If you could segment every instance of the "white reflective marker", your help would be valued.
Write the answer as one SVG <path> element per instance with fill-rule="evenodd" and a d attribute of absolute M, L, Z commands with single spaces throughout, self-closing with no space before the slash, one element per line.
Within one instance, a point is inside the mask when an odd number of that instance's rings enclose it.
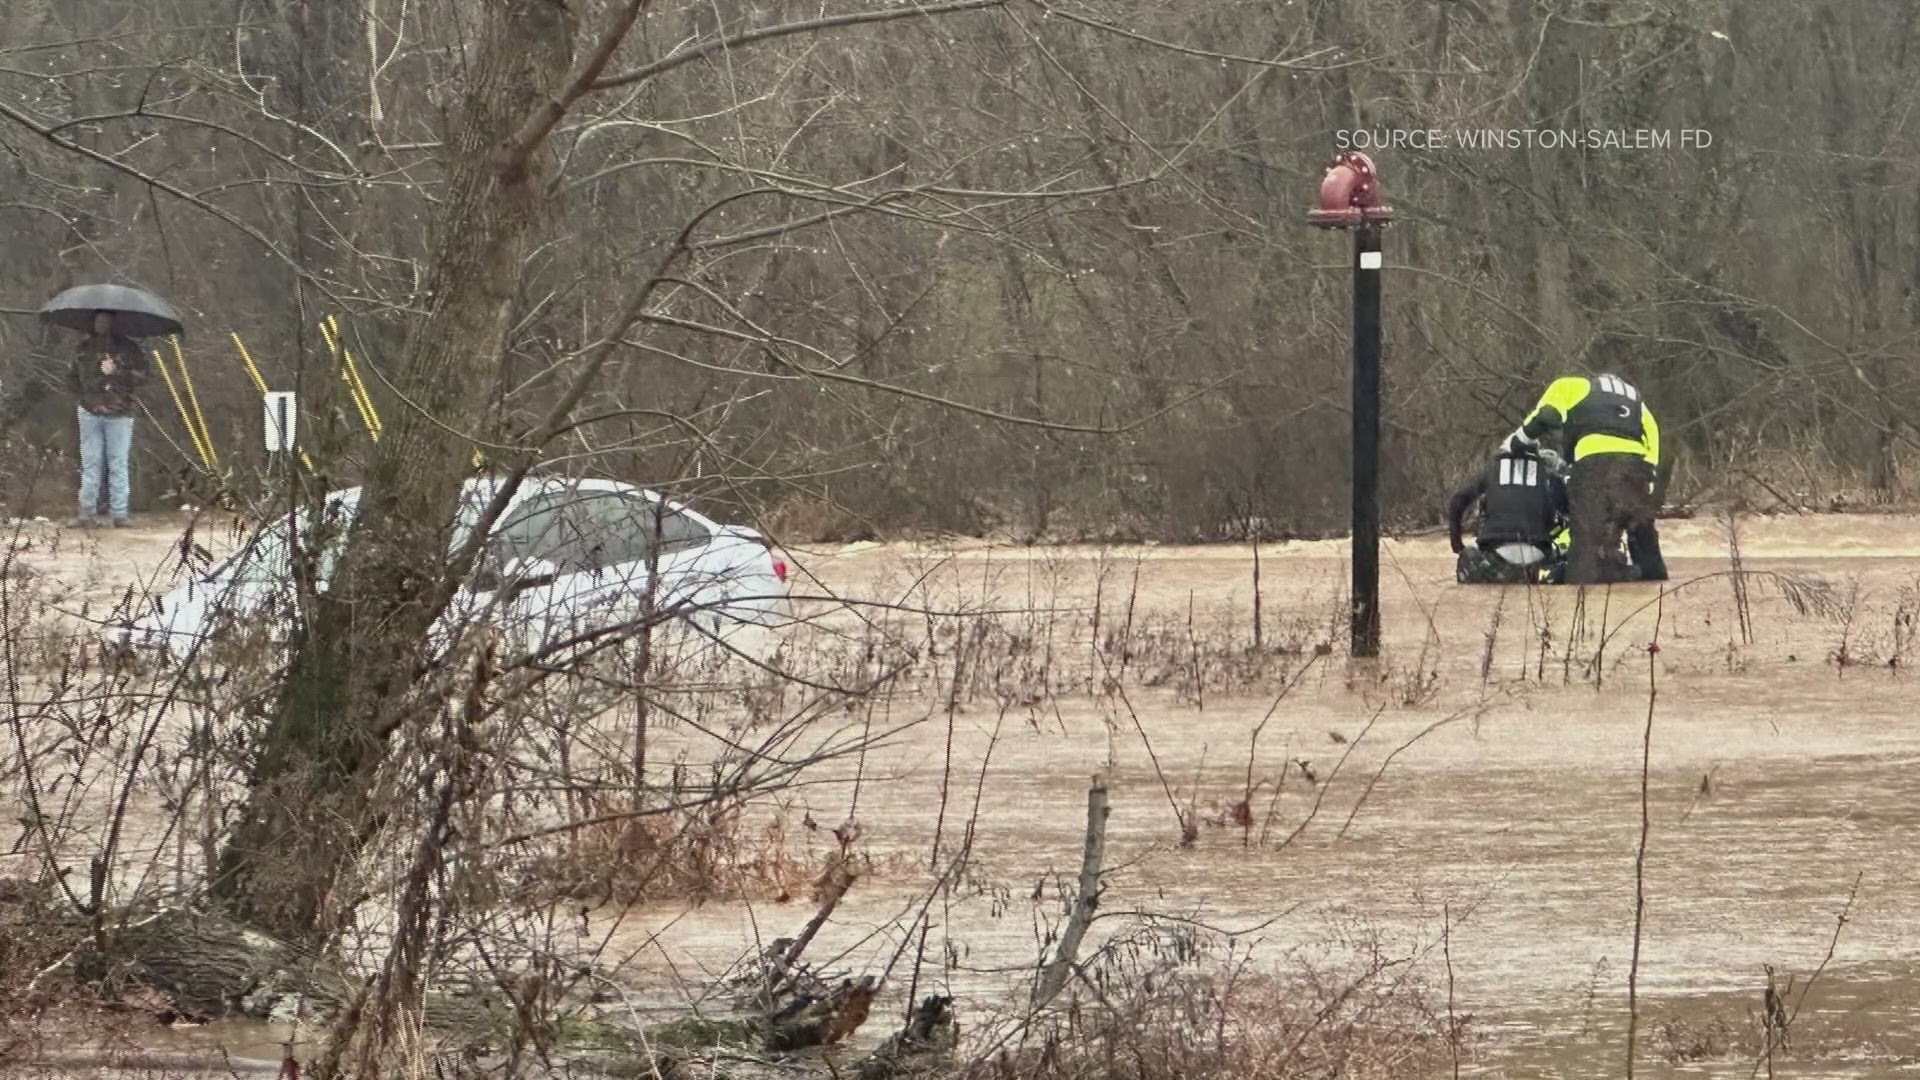
<path fill-rule="evenodd" d="M 269 392 L 263 395 L 263 404 L 265 447 L 268 452 L 288 452 L 294 447 L 297 418 L 294 392 Z"/>
<path fill-rule="evenodd" d="M 1359 261 L 1360 268 L 1377 270 L 1382 267 L 1382 253 L 1377 251 L 1360 252 Z"/>

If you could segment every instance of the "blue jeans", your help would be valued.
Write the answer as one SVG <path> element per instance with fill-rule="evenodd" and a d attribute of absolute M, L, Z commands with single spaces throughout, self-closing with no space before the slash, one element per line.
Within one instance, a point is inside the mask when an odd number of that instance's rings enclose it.
<path fill-rule="evenodd" d="M 133 420 L 131 416 L 112 417 L 95 415 L 82 408 L 78 410 L 78 421 L 81 474 L 79 497 L 79 514 L 83 517 L 95 516 L 98 506 L 103 472 L 107 478 L 110 512 L 113 519 L 125 519 L 129 513 L 129 470 Z"/>

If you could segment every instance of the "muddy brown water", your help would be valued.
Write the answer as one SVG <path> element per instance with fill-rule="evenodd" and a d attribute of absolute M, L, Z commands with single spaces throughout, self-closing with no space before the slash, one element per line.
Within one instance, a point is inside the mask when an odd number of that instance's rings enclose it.
<path fill-rule="evenodd" d="M 1751 583 L 1751 644 L 1739 628 L 1724 528 L 1709 520 L 1664 525 L 1673 582 L 1589 593 L 1576 661 L 1561 659 L 1574 622 L 1574 591 L 1457 587 L 1443 542 L 1426 537 L 1385 545 L 1383 657 L 1350 664 L 1340 641 L 1346 553 L 1342 543 L 1274 544 L 1259 551 L 1267 640 L 1332 641 L 1276 708 L 1273 694 L 1128 686 L 1125 701 L 1074 690 L 1037 709 L 976 700 L 949 718 L 932 687 L 898 701 L 890 714 L 920 720 L 825 783 L 791 793 L 791 820 L 860 821 L 860 846 L 882 861 L 823 929 L 811 955 L 878 972 L 902 949 L 902 928 L 925 889 L 935 831 L 949 851 L 971 827 L 974 865 L 963 886 L 938 904 L 920 989 L 945 988 L 983 1012 L 1017 994 L 1059 901 L 1032 902 L 1037 881 L 1078 868 L 1088 777 L 1103 769 L 1111 778 L 1108 912 L 1151 911 L 1241 930 L 1275 971 L 1377 942 L 1416 961 L 1483 1036 L 1462 1071 L 1505 1076 L 1609 1077 L 1623 1071 L 1626 979 L 1632 951 L 1642 743 L 1653 689 L 1639 1042 L 1645 1075 L 1747 1075 L 1765 963 L 1803 984 L 1834 948 L 1775 1067 L 1802 1076 L 1904 1076 L 1920 1065 L 1920 1038 L 1908 1003 L 1919 988 L 1920 716 L 1902 612 L 1919 609 L 1920 518 L 1880 516 L 1749 519 L 1739 529 L 1746 568 L 1826 585 L 1826 608 L 1802 613 L 1773 581 Z M 1136 624 L 1160 621 L 1176 645 L 1191 614 L 1195 638 L 1251 638 L 1254 558 L 1246 546 L 1015 549 L 970 543 L 796 550 L 801 590 L 896 601 L 921 593 L 956 605 L 1071 608 L 1084 623 L 1096 597 L 1109 632 L 1131 604 Z M 722 972 L 757 940 L 794 933 L 810 912 L 803 898 L 596 912 L 586 929 L 612 936 L 626 975 L 657 1008 Z M 160 583 L 179 528 L 174 523 L 37 544 L 18 558 L 73 589 L 71 603 L 109 604 L 136 571 Z M 1211 818 L 1243 794 L 1250 765 L 1260 793 L 1251 844 L 1240 829 L 1210 823 L 1184 848 L 1173 802 Z M 1090 654 L 1083 627 L 1058 633 L 1059 669 Z M 228 1029 L 255 1056 L 270 1056 L 276 1032 Z M 1609 633 L 1598 685 L 1583 672 L 1604 616 Z M 1858 881 L 1849 919 L 1835 940 L 1836 919 Z M 897 971 L 886 1006 L 897 1009 L 906 990 Z M 1543 661 L 1539 627 L 1554 632 Z"/>

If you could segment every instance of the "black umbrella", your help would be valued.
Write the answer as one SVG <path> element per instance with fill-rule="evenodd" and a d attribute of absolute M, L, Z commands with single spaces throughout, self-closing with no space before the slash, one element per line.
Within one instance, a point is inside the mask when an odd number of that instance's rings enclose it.
<path fill-rule="evenodd" d="M 162 299 L 141 289 L 116 284 L 94 284 L 73 287 L 64 291 L 40 309 L 40 318 L 55 325 L 84 332 L 93 331 L 95 312 L 103 310 L 114 313 L 114 331 L 130 337 L 149 337 L 181 334 L 185 332 L 177 312 Z"/>

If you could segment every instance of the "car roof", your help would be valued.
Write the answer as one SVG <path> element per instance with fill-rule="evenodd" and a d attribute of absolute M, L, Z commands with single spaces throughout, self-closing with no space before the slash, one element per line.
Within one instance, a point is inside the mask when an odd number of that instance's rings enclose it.
<path fill-rule="evenodd" d="M 534 474 L 523 478 L 515 495 L 516 500 L 535 495 L 567 490 L 638 494 L 656 501 L 664 501 L 679 510 L 681 505 L 664 499 L 659 493 L 620 481 L 600 478 L 578 478 L 547 474 Z M 506 481 L 502 476 L 482 475 L 467 479 L 463 484 L 462 498 L 491 498 Z M 333 490 L 328 493 L 328 500 L 357 501 L 363 487 L 357 486 Z"/>
<path fill-rule="evenodd" d="M 717 531 L 726 528 L 717 521 L 681 503 L 665 498 L 657 492 L 617 480 L 589 477 L 574 477 L 552 474 L 530 474 L 521 481 L 511 505 L 518 505 L 530 497 L 568 491 L 593 493 L 597 492 L 639 495 L 657 503 L 663 503 L 672 511 L 684 514 L 708 529 Z M 506 481 L 504 476 L 482 475 L 469 478 L 463 484 L 461 504 L 469 508 L 485 505 Z M 333 505 L 357 505 L 362 485 L 330 491 L 326 501 Z"/>
<path fill-rule="evenodd" d="M 675 510 L 688 510 L 683 505 L 665 498 L 657 492 L 617 480 L 589 477 L 580 478 L 556 475 L 536 475 L 524 478 L 515 494 L 516 501 L 532 496 L 563 492 L 597 492 L 639 495 L 655 502 L 663 502 Z M 484 498 L 491 498 L 505 481 L 504 477 L 482 476 L 468 479 L 464 486 L 463 494 L 469 493 Z"/>

